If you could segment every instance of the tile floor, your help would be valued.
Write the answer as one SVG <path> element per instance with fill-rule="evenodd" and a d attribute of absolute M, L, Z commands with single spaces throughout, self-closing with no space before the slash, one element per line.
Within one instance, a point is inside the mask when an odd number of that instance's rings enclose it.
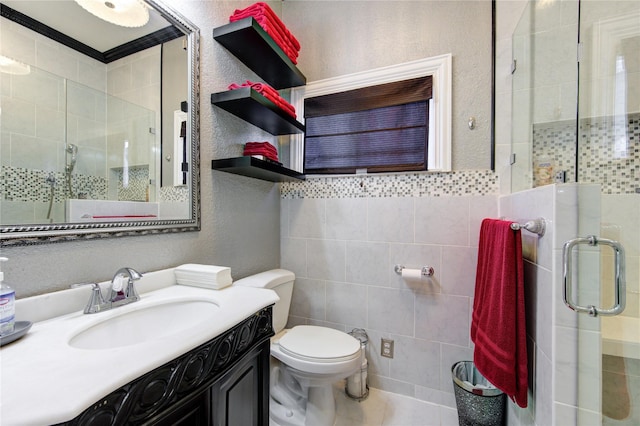
<path fill-rule="evenodd" d="M 371 388 L 367 399 L 360 402 L 353 400 L 346 396 L 343 384 L 336 384 L 335 390 L 337 410 L 337 418 L 335 426 L 458 426 L 457 413 L 455 409 L 418 400 L 413 398 Z"/>

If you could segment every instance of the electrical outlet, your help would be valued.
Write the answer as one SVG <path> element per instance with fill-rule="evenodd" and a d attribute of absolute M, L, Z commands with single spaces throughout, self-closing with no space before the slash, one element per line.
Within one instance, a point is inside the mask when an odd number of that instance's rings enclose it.
<path fill-rule="evenodd" d="M 389 358 L 393 358 L 394 356 L 394 341 L 390 339 L 381 338 L 381 356 Z"/>

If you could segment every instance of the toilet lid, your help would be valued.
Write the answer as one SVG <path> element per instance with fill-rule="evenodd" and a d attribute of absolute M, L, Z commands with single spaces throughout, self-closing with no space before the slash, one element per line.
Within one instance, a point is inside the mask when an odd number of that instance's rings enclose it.
<path fill-rule="evenodd" d="M 360 342 L 353 337 L 345 333 L 331 328 L 315 326 L 300 325 L 294 327 L 278 340 L 281 351 L 291 356 L 303 359 L 312 360 L 318 362 L 334 362 L 352 359 L 359 356 Z"/>

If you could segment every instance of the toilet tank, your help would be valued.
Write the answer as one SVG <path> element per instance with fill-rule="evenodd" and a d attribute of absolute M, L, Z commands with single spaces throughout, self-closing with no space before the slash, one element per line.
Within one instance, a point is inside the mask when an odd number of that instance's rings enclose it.
<path fill-rule="evenodd" d="M 292 295 L 295 276 L 293 272 L 283 269 L 274 269 L 243 278 L 234 282 L 233 286 L 242 286 L 271 289 L 275 291 L 280 299 L 273 307 L 273 327 L 276 334 L 285 328 L 288 318 Z"/>

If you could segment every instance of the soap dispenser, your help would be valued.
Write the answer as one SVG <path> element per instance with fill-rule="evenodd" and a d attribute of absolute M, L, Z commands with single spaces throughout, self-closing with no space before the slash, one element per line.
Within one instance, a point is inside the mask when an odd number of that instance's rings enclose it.
<path fill-rule="evenodd" d="M 15 318 L 15 290 L 12 288 L 4 282 L 4 274 L 0 269 L 0 335 L 4 336 L 14 332 Z M 0 257 L 0 266 L 2 262 L 8 261 L 8 258 L 4 257 Z"/>

